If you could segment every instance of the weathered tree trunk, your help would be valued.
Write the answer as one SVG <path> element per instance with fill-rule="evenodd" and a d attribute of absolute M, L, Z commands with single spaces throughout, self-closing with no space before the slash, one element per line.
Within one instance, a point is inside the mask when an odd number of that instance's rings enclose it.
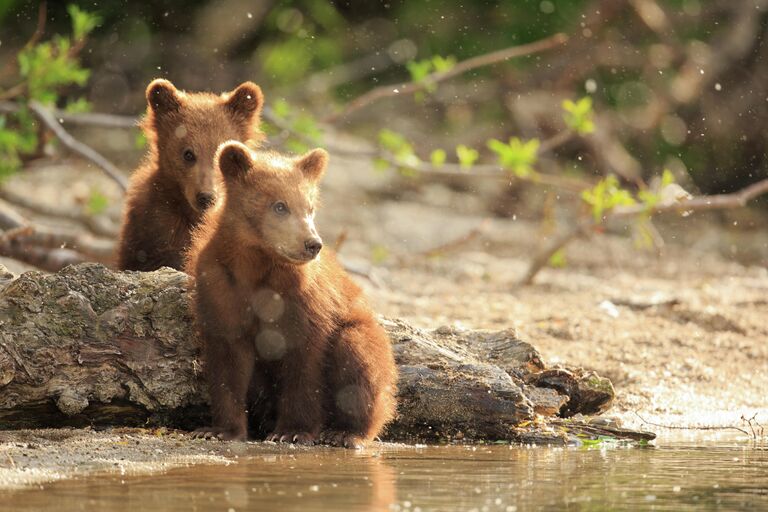
<path fill-rule="evenodd" d="M 0 270 L 0 428 L 114 424 L 128 425 L 157 424 L 190 429 L 208 420 L 207 401 L 197 340 L 191 325 L 186 299 L 187 275 L 168 269 L 148 273 L 114 272 L 98 264 L 80 264 L 53 274 L 29 272 L 15 278 Z M 398 418 L 387 430 L 388 439 L 438 439 L 450 437 L 562 441 L 566 439 L 563 428 L 551 429 L 536 416 L 600 412 L 613 399 L 613 388 L 608 380 L 579 370 L 546 369 L 535 349 L 510 332 L 459 331 L 443 328 L 432 331 L 418 330 L 399 320 L 381 320 L 392 340 L 400 372 Z"/>

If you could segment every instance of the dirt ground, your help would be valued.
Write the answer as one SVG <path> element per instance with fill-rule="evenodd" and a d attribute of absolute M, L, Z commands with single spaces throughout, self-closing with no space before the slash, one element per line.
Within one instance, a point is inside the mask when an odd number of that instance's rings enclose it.
<path fill-rule="evenodd" d="M 645 421 L 663 425 L 692 426 L 742 426 L 742 415 L 768 426 L 768 221 L 764 212 L 663 219 L 657 226 L 666 244 L 660 256 L 656 251 L 638 250 L 619 226 L 615 232 L 575 241 L 568 247 L 566 268 L 543 270 L 532 287 L 516 284 L 552 224 L 530 219 L 523 208 L 519 217 L 491 217 L 487 205 L 504 184 L 470 179 L 463 180 L 473 193 L 460 192 L 456 183 L 431 183 L 405 187 L 390 174 L 375 172 L 369 162 L 334 157 L 326 179 L 318 225 L 327 243 L 346 233 L 340 253 L 346 264 L 366 275 L 358 277 L 380 313 L 426 327 L 449 325 L 490 329 L 516 327 L 523 338 L 538 348 L 547 362 L 587 367 L 611 378 L 619 395 L 610 413 L 630 427 L 642 427 Z M 173 465 L 202 462 L 225 463 L 236 455 L 225 444 L 199 445 L 185 437 L 148 435 L 144 432 L 28 431 L 0 433 L 0 467 L 0 488 L 32 484 L 99 471 L 161 471 Z M 114 199 L 105 215 L 117 221 L 120 209 L 119 192 L 97 172 L 66 161 L 53 165 L 48 163 L 12 180 L 7 186 L 57 207 L 78 210 L 92 189 Z M 462 237 L 482 225 L 482 234 L 430 258 L 421 253 Z M 563 226 L 571 210 L 555 207 L 554 218 Z M 15 273 L 26 267 L 0 259 Z M 665 437 L 676 434 L 647 424 Z M 132 443 L 141 449 L 121 449 Z M 37 454 L 25 458 L 21 452 Z"/>

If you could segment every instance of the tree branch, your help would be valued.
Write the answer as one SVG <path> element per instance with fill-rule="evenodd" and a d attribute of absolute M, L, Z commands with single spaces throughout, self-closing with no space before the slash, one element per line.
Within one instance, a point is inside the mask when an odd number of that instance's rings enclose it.
<path fill-rule="evenodd" d="M 109 238 L 113 238 L 117 235 L 118 229 L 115 225 L 104 217 L 98 217 L 85 213 L 57 207 L 33 201 L 4 187 L 0 187 L 0 198 L 9 203 L 43 216 L 71 221 L 82 225 L 94 234 L 98 236 Z"/>
<path fill-rule="evenodd" d="M 521 285 L 530 285 L 538 273 L 548 262 L 551 256 L 581 234 L 589 231 L 612 220 L 623 219 L 643 214 L 651 216 L 673 212 L 684 213 L 691 212 L 744 207 L 749 201 L 761 195 L 768 193 L 768 179 L 764 179 L 733 193 L 703 196 L 683 201 L 657 204 L 650 208 L 642 204 L 616 208 L 596 222 L 592 217 L 580 221 L 569 230 L 557 237 L 533 258 L 525 274 L 520 281 Z"/>
<path fill-rule="evenodd" d="M 569 39 L 565 34 L 559 33 L 547 38 L 527 44 L 504 49 L 464 60 L 458 63 L 449 70 L 430 74 L 424 80 L 417 82 L 407 82 L 397 85 L 379 86 L 359 96 L 347 104 L 341 112 L 326 117 L 325 122 L 333 123 L 364 107 L 369 105 L 383 98 L 412 93 L 424 89 L 427 84 L 435 84 L 474 69 L 491 65 L 514 58 L 532 54 L 547 50 L 563 44 Z"/>
<path fill-rule="evenodd" d="M 100 154 L 88 146 L 78 141 L 68 133 L 54 117 L 52 112 L 37 101 L 33 100 L 28 103 L 28 107 L 45 126 L 53 132 L 63 145 L 73 152 L 90 161 L 101 169 L 114 181 L 115 181 L 123 192 L 127 189 L 127 179 L 117 167 Z"/>
<path fill-rule="evenodd" d="M 35 30 L 30 38 L 24 46 L 23 46 L 21 51 L 25 50 L 35 45 L 42 37 L 45 31 L 47 12 L 47 2 L 44 0 L 39 3 L 37 23 Z M 9 61 L 7 61 L 0 73 L 0 77 L 6 76 L 17 63 L 18 55 L 19 52 L 15 52 Z M 8 99 L 15 96 L 15 95 L 8 96 L 10 89 L 1 94 L 0 93 L 0 98 L 4 99 Z"/>

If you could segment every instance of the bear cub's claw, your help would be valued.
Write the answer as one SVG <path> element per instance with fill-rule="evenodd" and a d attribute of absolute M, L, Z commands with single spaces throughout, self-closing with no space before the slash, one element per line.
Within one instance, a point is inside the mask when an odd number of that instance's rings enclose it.
<path fill-rule="evenodd" d="M 246 441 L 246 433 L 235 432 L 230 429 L 219 428 L 215 427 L 203 427 L 197 429 L 191 433 L 192 437 L 196 439 L 201 439 L 210 440 L 215 439 L 223 441 Z"/>
<path fill-rule="evenodd" d="M 316 439 L 315 435 L 308 432 L 275 431 L 266 438 L 266 441 L 281 443 L 291 443 L 299 445 L 313 445 Z"/>

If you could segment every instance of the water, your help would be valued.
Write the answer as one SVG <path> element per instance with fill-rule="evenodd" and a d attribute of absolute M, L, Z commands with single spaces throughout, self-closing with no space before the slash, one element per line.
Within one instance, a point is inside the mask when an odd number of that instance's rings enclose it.
<path fill-rule="evenodd" d="M 361 452 L 321 449 L 288 454 L 241 457 L 237 463 L 227 466 L 192 466 L 157 475 L 138 477 L 104 476 L 46 485 L 42 490 L 29 490 L 0 496 L 0 509 L 20 512 L 81 510 L 116 511 L 241 511 L 245 510 L 284 511 L 441 511 L 587 510 L 630 509 L 635 510 L 768 509 L 768 448 L 764 445 L 731 443 L 725 446 L 676 444 L 664 447 L 626 448 L 524 448 L 507 446 L 475 447 L 389 447 Z"/>

